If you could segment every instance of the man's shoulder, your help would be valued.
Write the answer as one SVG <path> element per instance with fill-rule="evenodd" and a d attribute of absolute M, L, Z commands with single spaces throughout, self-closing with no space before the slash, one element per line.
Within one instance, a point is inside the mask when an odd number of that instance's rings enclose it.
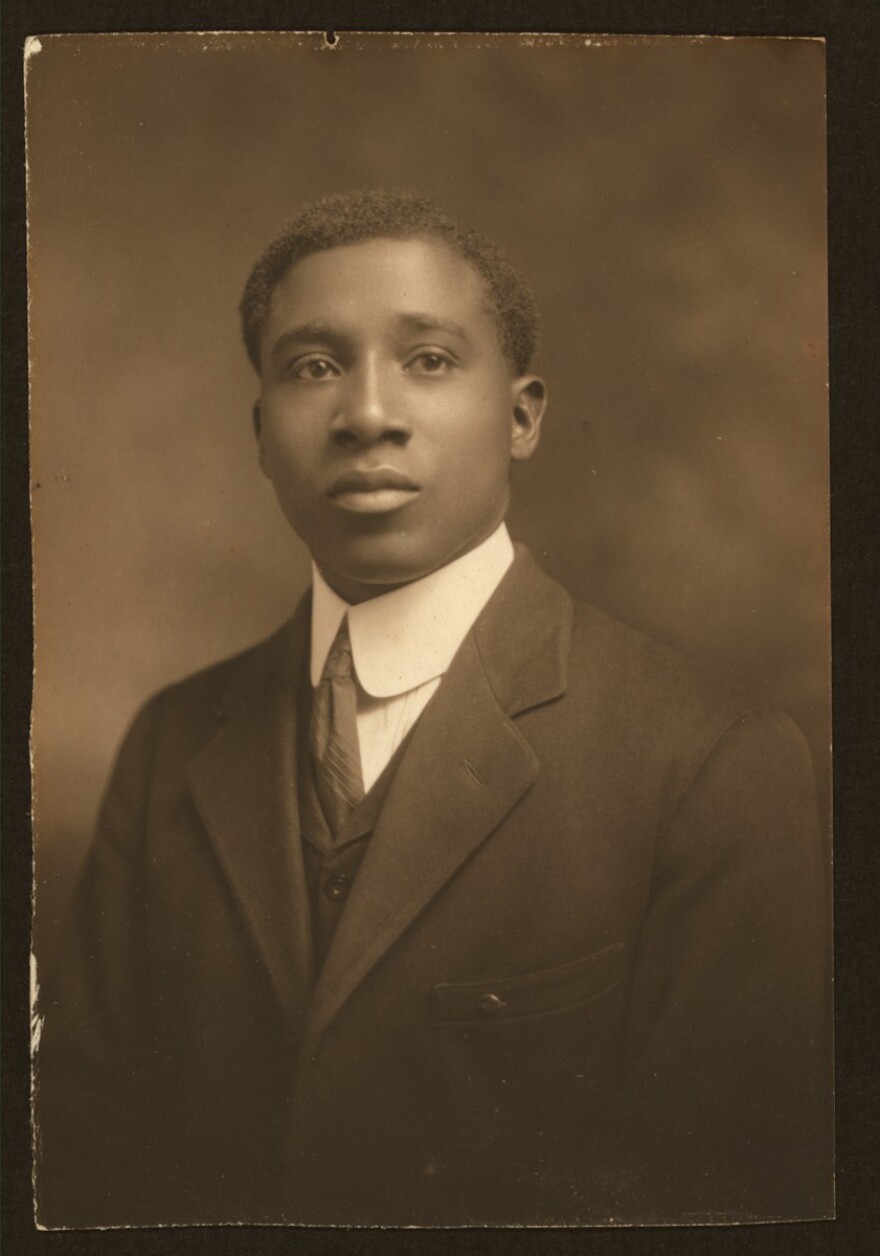
<path fill-rule="evenodd" d="M 180 743 L 196 744 L 210 736 L 220 723 L 244 701 L 259 702 L 269 697 L 295 671 L 294 660 L 300 635 L 298 631 L 299 612 L 262 640 L 186 675 L 162 687 L 143 704 L 133 721 L 132 734 Z"/>
<path fill-rule="evenodd" d="M 615 618 L 585 598 L 576 596 L 541 567 L 529 551 L 520 545 L 510 578 L 502 585 L 485 622 L 493 656 L 519 652 L 536 667 L 552 655 L 561 663 L 562 685 L 568 701 L 562 705 L 571 714 L 581 705 L 586 713 L 613 707 L 619 715 L 631 711 L 633 719 L 656 720 L 661 712 L 665 720 L 731 719 L 756 705 L 755 695 L 734 679 L 726 679 L 653 636 Z"/>
<path fill-rule="evenodd" d="M 689 659 L 670 646 L 606 614 L 585 602 L 575 602 L 566 695 L 565 730 L 569 739 L 598 748 L 620 777 L 637 765 L 639 778 L 662 780 L 668 799 L 679 799 L 704 765 L 716 757 L 732 753 L 733 761 L 746 763 L 754 775 L 778 770 L 780 783 L 788 779 L 794 762 L 799 774 L 809 759 L 805 738 L 790 716 L 774 707 L 756 687 L 715 674 L 711 668 Z"/>
<path fill-rule="evenodd" d="M 671 749 L 677 744 L 708 748 L 731 727 L 768 709 L 764 697 L 736 678 L 725 677 L 660 640 L 609 615 L 587 601 L 575 598 L 568 671 L 569 693 L 573 706 L 607 721 L 631 745 L 657 741 Z"/>
<path fill-rule="evenodd" d="M 278 663 L 290 625 L 288 621 L 259 641 L 196 670 L 169 684 L 158 691 L 154 699 L 164 705 L 188 705 L 205 701 L 221 701 L 240 676 L 249 675 L 255 680 L 270 670 Z"/>
<path fill-rule="evenodd" d="M 610 682 L 620 688 L 624 683 L 646 685 L 660 693 L 682 691 L 710 702 L 737 703 L 747 699 L 747 690 L 734 680 L 722 676 L 706 665 L 680 652 L 671 645 L 648 633 L 616 618 L 584 599 L 573 599 L 572 658 L 590 662 L 591 670 L 600 669 Z"/>

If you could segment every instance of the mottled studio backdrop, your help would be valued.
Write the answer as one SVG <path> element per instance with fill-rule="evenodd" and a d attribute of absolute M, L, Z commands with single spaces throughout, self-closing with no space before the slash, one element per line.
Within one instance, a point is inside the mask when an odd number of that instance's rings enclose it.
<path fill-rule="evenodd" d="M 824 92 L 823 44 L 788 40 L 551 40 L 343 36 L 332 50 L 318 36 L 173 36 L 45 37 L 28 67 L 33 489 L 37 637 L 34 736 L 37 839 L 37 944 L 46 947 L 82 856 L 114 750 L 135 708 L 157 687 L 260 638 L 288 614 L 307 581 L 308 564 L 257 467 L 249 416 L 257 387 L 238 340 L 236 301 L 255 255 L 303 200 L 364 184 L 403 185 L 424 192 L 500 241 L 531 277 L 544 318 L 540 369 L 551 389 L 540 455 L 518 471 L 511 528 L 573 592 L 761 691 L 792 714 L 809 737 L 825 802 L 829 770 Z"/>

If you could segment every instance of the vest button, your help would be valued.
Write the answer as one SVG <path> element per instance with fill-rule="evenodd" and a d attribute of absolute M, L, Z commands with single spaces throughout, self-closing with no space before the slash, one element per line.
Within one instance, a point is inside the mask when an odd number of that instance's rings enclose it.
<path fill-rule="evenodd" d="M 479 1004 L 480 1009 L 486 1016 L 495 1016 L 506 1006 L 503 1000 L 495 993 L 487 992 L 480 997 Z"/>
<path fill-rule="evenodd" d="M 332 900 L 340 900 L 346 898 L 350 885 L 350 875 L 343 873 L 336 873 L 327 878 L 324 884 L 324 892 L 327 897 Z"/>

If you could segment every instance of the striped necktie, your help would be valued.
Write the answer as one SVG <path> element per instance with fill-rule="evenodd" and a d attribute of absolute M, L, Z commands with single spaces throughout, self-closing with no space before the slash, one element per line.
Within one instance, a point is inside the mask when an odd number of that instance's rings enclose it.
<path fill-rule="evenodd" d="M 326 660 L 320 681 L 314 692 L 311 725 L 311 745 L 318 791 L 324 813 L 334 838 L 339 837 L 353 811 L 364 796 L 357 726 L 357 694 L 347 616 L 342 621 Z"/>

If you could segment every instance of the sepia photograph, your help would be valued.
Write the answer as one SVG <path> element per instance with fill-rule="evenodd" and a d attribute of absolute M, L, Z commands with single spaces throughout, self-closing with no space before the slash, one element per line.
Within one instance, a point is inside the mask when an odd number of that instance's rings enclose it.
<path fill-rule="evenodd" d="M 830 600 L 825 41 L 806 37 L 181 32 L 32 36 L 25 45 L 31 510 L 34 581 L 32 1091 L 35 1225 L 48 1230 L 175 1226 L 506 1227 L 684 1226 L 820 1220 L 835 1216 L 832 1001 Z"/>

